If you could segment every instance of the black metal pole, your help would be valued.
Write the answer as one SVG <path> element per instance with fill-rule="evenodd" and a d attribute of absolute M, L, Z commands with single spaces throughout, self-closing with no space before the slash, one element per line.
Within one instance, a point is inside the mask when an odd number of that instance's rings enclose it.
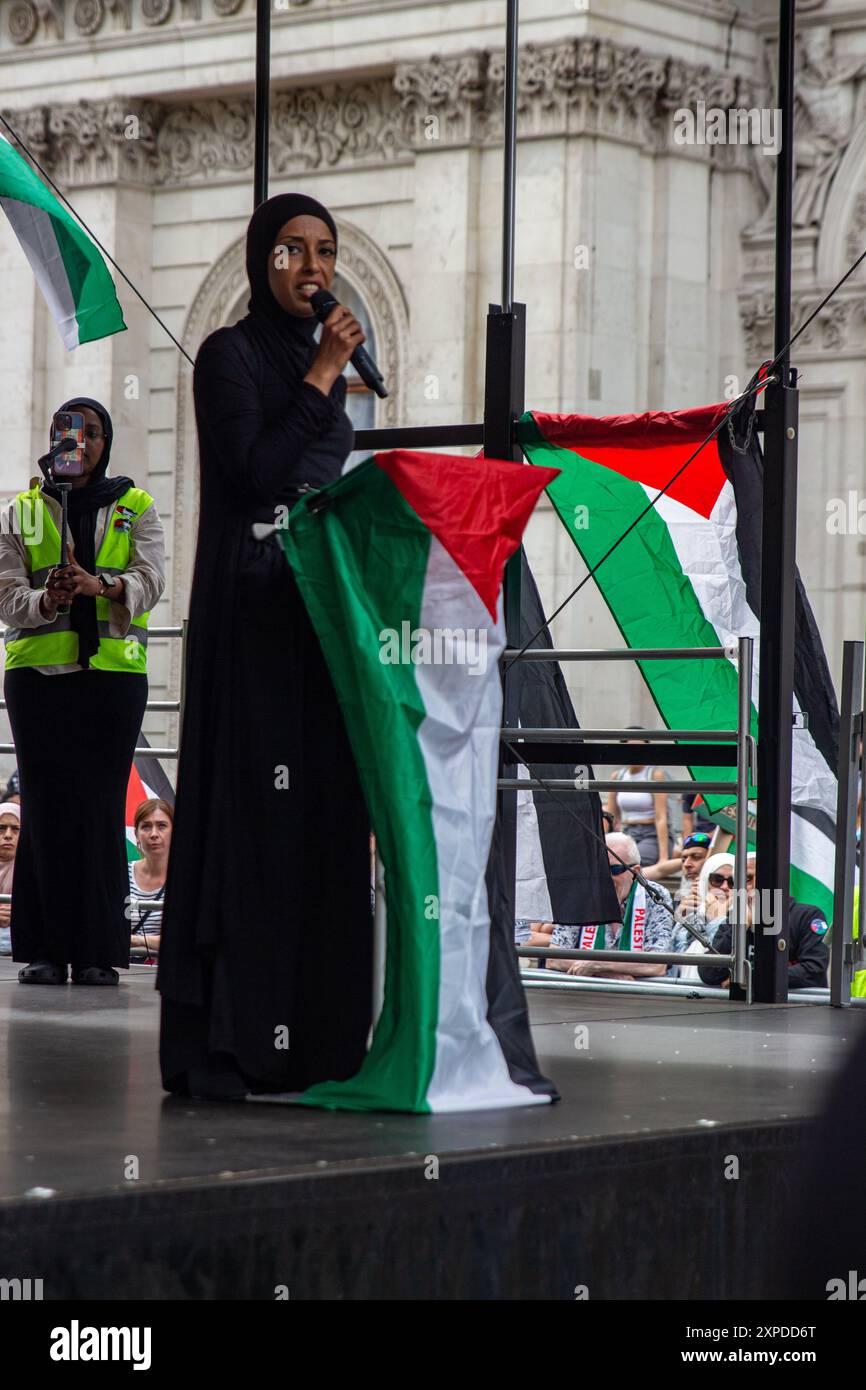
<path fill-rule="evenodd" d="M 507 0 L 503 144 L 502 305 L 488 305 L 484 413 L 484 454 L 490 458 L 521 459 L 521 451 L 514 438 L 514 422 L 524 409 L 525 355 L 525 305 L 513 303 L 515 211 L 518 27 L 518 0 Z M 516 866 L 516 792 L 498 793 L 499 851 L 504 857 L 504 877 L 512 943 L 514 918 Z M 520 548 L 508 563 L 504 580 L 504 601 L 507 647 L 520 647 L 520 602 L 523 560 Z M 516 727 L 518 723 L 516 700 L 517 681 L 505 673 L 503 726 Z M 516 776 L 516 764 L 500 762 L 500 775 Z"/>
<path fill-rule="evenodd" d="M 517 67 L 518 63 L 518 0 L 507 0 L 506 41 L 506 61 L 504 111 L 502 262 L 501 269 L 502 280 L 501 309 L 503 314 L 510 312 L 512 307 L 514 278 L 514 253 L 516 198 L 515 188 L 516 172 Z"/>
<path fill-rule="evenodd" d="M 770 926 L 755 927 L 754 1001 L 778 1003 L 787 999 L 790 859 L 797 478 L 798 390 L 787 352 L 779 363 L 779 385 L 768 389 L 765 413 L 765 448 L 762 535 L 758 746 L 757 883 L 762 905 L 774 901 L 775 919 Z M 795 0 L 780 0 L 778 105 L 781 111 L 782 139 L 776 173 L 775 322 L 775 355 L 780 354 L 791 334 L 792 199 L 793 188 Z"/>
<path fill-rule="evenodd" d="M 254 157 L 254 209 L 266 200 L 268 195 L 269 153 L 269 100 L 270 78 L 270 10 L 271 0 L 256 0 L 256 43 L 255 76 L 254 129 L 255 138 Z"/>

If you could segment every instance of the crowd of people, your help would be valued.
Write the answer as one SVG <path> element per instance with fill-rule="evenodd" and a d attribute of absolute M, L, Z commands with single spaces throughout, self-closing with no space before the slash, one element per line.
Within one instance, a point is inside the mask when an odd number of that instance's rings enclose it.
<path fill-rule="evenodd" d="M 610 795 L 603 816 L 609 869 L 622 915 L 618 921 L 585 925 L 517 920 L 515 935 L 518 948 L 530 946 L 592 951 L 642 951 L 647 961 L 617 961 L 547 957 L 546 968 L 574 976 L 634 980 L 652 977 L 689 981 L 715 988 L 730 985 L 730 968 L 705 959 L 710 954 L 731 955 L 735 913 L 735 861 L 730 836 L 710 821 L 702 820 L 695 796 L 682 797 L 682 832 L 675 838 L 669 831 L 668 794 L 656 788 L 666 777 L 662 770 L 633 763 L 612 775 L 623 787 Z M 826 940 L 830 925 L 819 907 L 789 899 L 788 956 L 788 990 L 826 987 L 829 957 Z M 779 931 L 773 911 L 761 911 L 756 889 L 756 852 L 748 852 L 744 909 L 750 945 L 756 930 Z M 694 964 L 652 961 L 657 953 L 694 955 Z"/>

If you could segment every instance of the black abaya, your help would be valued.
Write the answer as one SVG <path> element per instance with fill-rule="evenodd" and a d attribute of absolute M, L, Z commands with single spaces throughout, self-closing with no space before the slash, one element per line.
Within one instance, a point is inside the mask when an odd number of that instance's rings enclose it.
<path fill-rule="evenodd" d="M 363 1059 L 371 1014 L 372 936 L 369 881 L 369 823 L 343 723 L 314 632 L 277 537 L 257 542 L 250 531 L 255 520 L 274 522 L 276 506 L 291 503 L 305 482 L 317 487 L 337 477 L 352 442 L 351 425 L 344 411 L 345 379 L 339 378 L 328 398 L 301 379 L 317 349 L 305 320 L 284 356 L 252 315 L 234 327 L 219 330 L 204 343 L 196 362 L 194 388 L 200 449 L 201 511 L 190 615 L 186 700 L 158 976 L 162 1000 L 161 1064 L 165 1089 L 183 1091 L 191 1071 L 228 1058 L 254 1089 L 296 1090 L 323 1079 L 342 1079 L 354 1073 Z"/>
<path fill-rule="evenodd" d="M 13 882 L 11 935 L 14 960 L 24 962 L 49 961 L 78 968 L 129 966 L 130 928 L 124 905 L 129 891 L 125 834 L 125 801 L 129 774 L 147 699 L 147 676 L 94 669 L 50 675 L 25 667 L 6 671 L 4 690 L 17 756 L 23 809 Z"/>

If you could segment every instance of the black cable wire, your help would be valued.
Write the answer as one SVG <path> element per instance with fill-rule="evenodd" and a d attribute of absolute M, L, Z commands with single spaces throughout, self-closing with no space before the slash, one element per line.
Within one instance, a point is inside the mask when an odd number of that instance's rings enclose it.
<path fill-rule="evenodd" d="M 164 322 L 104 246 L 99 239 L 41 165 L 32 152 L 1 112 L 0 120 L 13 137 L 48 184 L 75 217 L 93 241 L 145 307 L 163 329 L 178 349 L 192 366 L 194 361 Z"/>
<path fill-rule="evenodd" d="M 865 248 L 844 274 L 807 317 L 772 361 L 767 365 L 765 377 L 732 401 L 717 425 L 642 511 L 574 589 L 524 645 L 516 655 L 503 663 L 503 672 L 523 654 L 577 594 L 584 585 L 670 487 L 701 451 L 716 435 L 746 397 L 754 394 L 777 381 L 771 374 L 788 353 L 793 345 L 826 305 L 866 258 Z"/>
<path fill-rule="evenodd" d="M 597 571 L 604 562 L 648 513 L 704 448 L 719 432 L 732 415 L 734 410 L 749 396 L 776 382 L 777 378 L 766 376 L 733 399 L 712 430 L 644 508 L 593 566 L 575 588 L 543 623 L 514 656 L 504 661 L 503 670 L 507 671 L 510 666 L 521 657 Z"/>

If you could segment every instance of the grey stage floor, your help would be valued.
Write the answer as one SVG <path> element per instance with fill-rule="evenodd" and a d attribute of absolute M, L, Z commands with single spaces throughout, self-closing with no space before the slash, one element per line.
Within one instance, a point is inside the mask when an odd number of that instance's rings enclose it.
<path fill-rule="evenodd" d="M 332 1165 L 356 1168 L 411 1156 L 539 1145 L 609 1136 L 696 1130 L 712 1125 L 806 1118 L 818 1112 L 831 1077 L 866 1021 L 866 1011 L 835 1011 L 821 1005 L 748 1006 L 721 1001 L 528 991 L 535 1039 L 542 1067 L 561 1090 L 562 1102 L 554 1106 L 450 1116 L 358 1115 L 261 1104 L 220 1105 L 167 1098 L 161 1089 L 157 1060 L 158 1003 L 150 967 L 134 967 L 117 989 L 20 987 L 11 960 L 0 961 L 0 1201 L 127 1189 L 133 1175 L 138 1187 L 259 1175 L 313 1172 Z"/>

